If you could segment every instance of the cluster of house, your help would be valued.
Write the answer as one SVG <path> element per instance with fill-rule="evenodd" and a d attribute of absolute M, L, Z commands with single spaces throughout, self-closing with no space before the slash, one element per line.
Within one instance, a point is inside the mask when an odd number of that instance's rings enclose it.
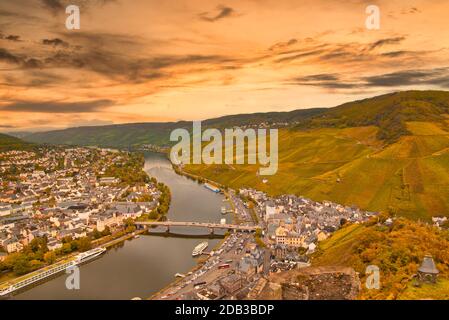
<path fill-rule="evenodd" d="M 273 198 L 260 191 L 252 189 L 240 189 L 240 194 L 253 199 L 256 204 L 256 212 L 265 225 L 267 238 L 273 247 L 285 247 L 302 248 L 308 253 L 314 252 L 318 241 L 326 239 L 330 234 L 338 229 L 343 224 L 347 222 L 356 223 L 363 223 L 376 214 L 376 213 L 361 210 L 355 207 L 351 207 L 345 206 L 328 201 L 320 202 L 313 201 L 309 199 L 292 195 L 284 195 Z"/>
<path fill-rule="evenodd" d="M 107 227 L 112 228 L 120 227 L 124 219 L 130 218 L 134 219 L 145 213 L 149 213 L 157 206 L 160 193 L 156 185 L 152 182 L 140 185 L 123 185 L 118 178 L 100 176 L 106 171 L 108 164 L 125 161 L 126 155 L 109 150 L 86 148 L 63 149 L 58 157 L 53 157 L 54 150 L 49 151 L 50 155 L 45 157 L 63 163 L 63 168 L 39 170 L 19 173 L 17 181 L 3 181 L 0 190 L 0 246 L 8 253 L 20 251 L 36 237 L 46 237 L 48 242 L 48 249 L 55 250 L 62 247 L 62 239 L 69 237 L 76 239 L 85 236 L 96 229 L 101 232 Z"/>
<path fill-rule="evenodd" d="M 34 171 L 36 167 L 43 168 L 47 170 L 55 170 L 59 164 L 58 159 L 61 155 L 55 150 L 41 148 L 35 152 L 33 151 L 29 151 L 15 150 L 3 152 L 0 153 L 0 173 L 5 173 L 9 171 L 14 168 L 19 172 L 30 172 Z"/>

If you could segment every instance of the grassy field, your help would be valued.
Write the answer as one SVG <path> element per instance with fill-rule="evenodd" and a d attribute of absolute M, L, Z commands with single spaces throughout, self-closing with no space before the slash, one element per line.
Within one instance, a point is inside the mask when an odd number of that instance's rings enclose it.
<path fill-rule="evenodd" d="M 413 121 L 406 124 L 411 134 L 401 137 L 397 142 L 387 145 L 377 138 L 378 128 L 373 126 L 338 129 L 330 128 L 303 130 L 279 130 L 279 168 L 276 175 L 263 177 L 257 175 L 257 166 L 241 165 L 187 165 L 185 170 L 234 188 L 245 187 L 253 187 L 273 195 L 282 194 L 294 194 L 306 196 L 318 201 L 329 200 L 348 205 L 356 205 L 364 209 L 376 211 L 386 211 L 410 218 L 428 220 L 432 216 L 449 214 L 449 130 L 439 123 Z M 269 180 L 263 184 L 263 179 Z"/>

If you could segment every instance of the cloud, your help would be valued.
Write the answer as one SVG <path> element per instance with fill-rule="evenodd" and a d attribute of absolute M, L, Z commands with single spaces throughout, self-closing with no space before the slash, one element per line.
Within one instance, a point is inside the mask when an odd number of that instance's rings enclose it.
<path fill-rule="evenodd" d="M 49 10 L 53 13 L 55 14 L 59 12 L 64 13 L 65 11 L 65 9 L 63 5 L 60 0 L 40 0 L 40 1 L 45 8 Z"/>
<path fill-rule="evenodd" d="M 69 45 L 68 43 L 58 38 L 53 38 L 55 39 L 44 39 L 42 40 L 42 44 L 46 45 L 59 46 L 68 47 Z"/>
<path fill-rule="evenodd" d="M 103 100 L 72 102 L 65 102 L 49 101 L 45 102 L 37 101 L 17 101 L 5 105 L 0 107 L 0 111 L 26 112 L 43 113 L 86 113 L 97 112 L 101 111 L 105 108 L 111 106 L 115 104 L 112 100 L 103 99 Z"/>
<path fill-rule="evenodd" d="M 40 68 L 44 66 L 43 62 L 37 59 L 33 58 L 29 58 L 13 54 L 7 50 L 2 48 L 0 48 L 0 61 L 2 61 L 13 64 L 16 64 L 25 69 L 29 69 Z"/>
<path fill-rule="evenodd" d="M 0 61 L 3 61 L 14 64 L 17 64 L 21 62 L 21 59 L 8 51 L 8 50 L 1 48 L 0 49 Z"/>
<path fill-rule="evenodd" d="M 390 73 L 361 77 L 354 77 L 348 76 L 344 77 L 341 75 L 333 73 L 317 74 L 293 78 L 288 80 L 288 84 L 319 87 L 327 89 L 349 89 L 358 88 L 363 89 L 370 88 L 389 87 L 414 86 L 431 85 L 445 88 L 449 88 L 449 67 L 445 68 L 428 69 L 416 70 L 404 70 Z"/>
<path fill-rule="evenodd" d="M 405 37 L 401 36 L 402 37 L 397 37 L 381 39 L 373 43 L 369 46 L 369 50 L 373 50 L 380 47 L 387 45 L 390 45 L 399 44 L 406 39 Z"/>
<path fill-rule="evenodd" d="M 288 41 L 284 42 L 280 42 L 276 43 L 269 48 L 270 51 L 281 49 L 292 46 L 298 43 L 298 40 L 293 38 Z"/>
<path fill-rule="evenodd" d="M 300 59 L 312 56 L 317 56 L 325 52 L 324 50 L 312 50 L 310 51 L 302 52 L 297 54 L 286 56 L 276 59 L 275 62 L 280 63 L 289 62 Z"/>
<path fill-rule="evenodd" d="M 339 74 L 331 73 L 333 74 L 327 73 L 317 74 L 300 77 L 297 77 L 288 81 L 290 84 L 310 86 L 315 86 L 324 88 L 329 89 L 350 89 L 356 87 L 357 83 L 348 82 L 344 82 Z"/>
<path fill-rule="evenodd" d="M 10 35 L 3 38 L 6 40 L 13 41 L 17 42 L 20 41 L 20 36 L 16 35 Z"/>
<path fill-rule="evenodd" d="M 217 8 L 218 13 L 204 12 L 199 14 L 199 18 L 204 21 L 210 22 L 214 22 L 222 19 L 225 18 L 233 16 L 237 13 L 235 11 L 233 8 L 221 5 L 220 4 Z"/>
<path fill-rule="evenodd" d="M 439 68 L 435 69 L 413 70 L 407 70 L 362 78 L 366 82 L 365 86 L 382 87 L 392 87 L 418 85 L 437 85 L 443 87 L 449 87 L 449 68 Z"/>

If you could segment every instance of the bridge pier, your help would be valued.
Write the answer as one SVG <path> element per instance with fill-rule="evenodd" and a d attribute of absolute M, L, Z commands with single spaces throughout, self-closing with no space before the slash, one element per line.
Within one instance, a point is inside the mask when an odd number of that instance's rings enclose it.
<path fill-rule="evenodd" d="M 213 228 L 209 228 L 209 231 L 212 236 L 214 234 L 214 230 L 216 229 Z"/>
<path fill-rule="evenodd" d="M 171 226 L 167 225 L 166 233 L 170 233 L 170 227 Z"/>

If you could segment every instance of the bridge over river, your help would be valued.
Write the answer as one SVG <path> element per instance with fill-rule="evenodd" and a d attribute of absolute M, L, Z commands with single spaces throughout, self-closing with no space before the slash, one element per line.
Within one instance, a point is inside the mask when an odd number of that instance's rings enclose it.
<path fill-rule="evenodd" d="M 170 221 L 156 221 L 152 222 L 136 221 L 135 224 L 137 226 L 145 226 L 149 227 L 154 226 L 162 226 L 167 228 L 167 232 L 169 232 L 171 227 L 189 227 L 208 228 L 212 234 L 215 229 L 240 231 L 253 232 L 260 227 L 256 226 L 252 226 L 231 224 L 210 223 L 206 222 L 192 222 Z"/>

